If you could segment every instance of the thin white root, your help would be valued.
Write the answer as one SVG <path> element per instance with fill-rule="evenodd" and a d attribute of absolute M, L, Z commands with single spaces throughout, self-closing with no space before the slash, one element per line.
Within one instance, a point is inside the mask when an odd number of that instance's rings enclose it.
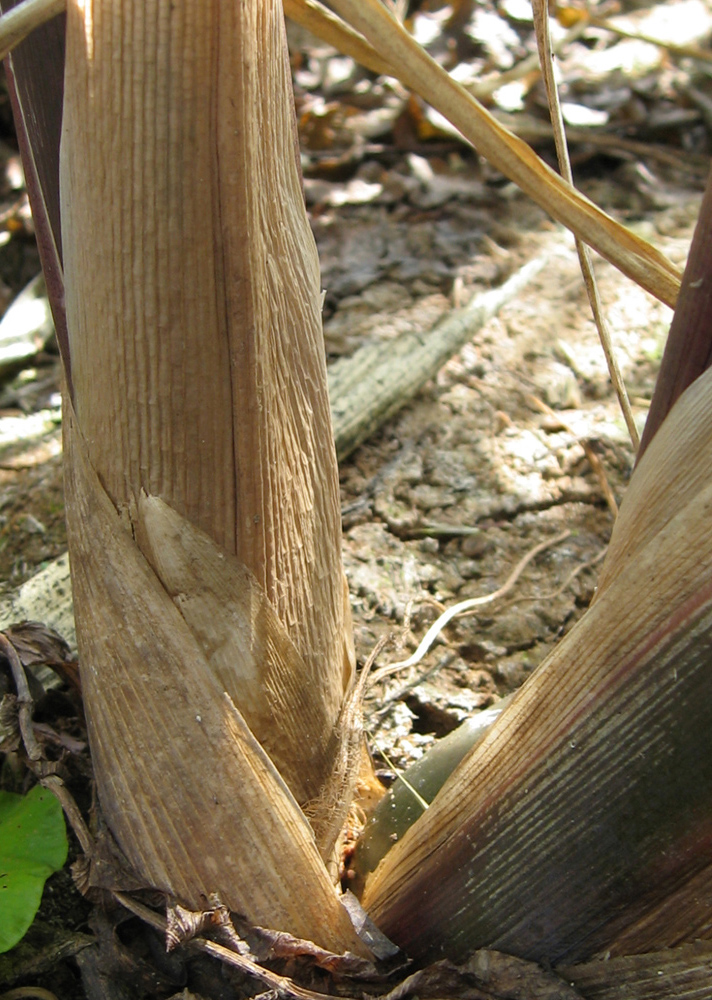
<path fill-rule="evenodd" d="M 492 593 L 460 602 L 452 606 L 436 619 L 425 635 L 415 652 L 408 659 L 384 666 L 373 673 L 371 679 L 373 683 L 401 670 L 417 664 L 427 653 L 440 633 L 453 618 L 490 603 L 506 595 L 514 586 L 525 567 L 541 552 L 558 544 L 570 536 L 572 532 L 568 530 L 535 546 L 519 561 L 505 583 Z"/>

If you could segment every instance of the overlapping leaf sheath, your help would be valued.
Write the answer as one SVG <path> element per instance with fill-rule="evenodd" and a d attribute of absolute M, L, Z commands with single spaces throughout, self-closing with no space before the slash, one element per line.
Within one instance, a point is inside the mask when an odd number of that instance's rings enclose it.
<path fill-rule="evenodd" d="M 317 796 L 332 770 L 334 728 L 352 673 L 350 623 L 343 597 L 337 476 L 321 335 L 318 263 L 302 200 L 282 11 L 279 0 L 69 0 L 61 175 L 63 245 L 75 415 L 68 424 L 68 516 L 81 666 L 101 800 L 120 845 L 148 880 L 198 906 L 201 893 L 216 891 L 252 919 L 339 947 L 357 947 L 289 786 L 301 805 Z M 279 775 L 259 744 L 275 757 Z"/>
<path fill-rule="evenodd" d="M 195 635 L 137 547 L 89 465 L 71 404 L 66 400 L 64 427 L 68 527 L 72 538 L 72 577 L 83 692 L 95 774 L 99 784 L 103 812 L 130 862 L 149 883 L 199 908 L 214 890 L 232 910 L 339 950 L 360 948 L 349 921 L 332 888 L 309 827 L 294 798 L 249 729 Z"/>
<path fill-rule="evenodd" d="M 712 922 L 712 880 L 709 847 L 712 836 L 712 400 L 712 375 L 707 373 L 681 397 L 636 470 L 615 529 L 601 591 L 593 606 L 535 673 L 478 748 L 455 771 L 429 810 L 390 851 L 366 885 L 364 904 L 385 932 L 415 956 L 465 956 L 483 944 L 539 961 L 581 958 L 607 947 L 627 952 L 677 944 L 709 933 Z"/>
<path fill-rule="evenodd" d="M 252 573 L 237 559 L 224 551 L 208 536 L 158 498 L 141 495 L 134 530 L 137 543 L 206 656 L 212 676 L 237 705 L 247 705 L 252 729 L 261 734 L 261 744 L 300 802 L 311 802 L 321 791 L 309 770 L 295 768 L 294 741 L 302 734 L 318 734 L 323 721 L 318 710 L 318 701 L 303 682 L 304 662 Z M 299 720 L 296 726 L 290 722 L 292 715 Z"/>

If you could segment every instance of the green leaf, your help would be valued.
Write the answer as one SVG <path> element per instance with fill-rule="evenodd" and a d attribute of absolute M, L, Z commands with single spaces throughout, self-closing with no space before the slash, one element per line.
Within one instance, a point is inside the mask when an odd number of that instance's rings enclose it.
<path fill-rule="evenodd" d="M 32 922 L 39 906 L 45 881 L 53 873 L 63 867 L 67 854 L 67 838 L 61 807 L 52 793 L 37 785 L 24 797 L 6 792 L 0 792 L 0 929 L 0 953 L 8 951 L 23 937 Z"/>

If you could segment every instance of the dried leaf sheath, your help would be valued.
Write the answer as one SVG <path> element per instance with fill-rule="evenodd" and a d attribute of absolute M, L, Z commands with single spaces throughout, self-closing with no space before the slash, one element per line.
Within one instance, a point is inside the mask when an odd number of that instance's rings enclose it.
<path fill-rule="evenodd" d="M 351 676 L 350 627 L 343 614 L 337 474 L 329 413 L 319 311 L 320 288 L 316 253 L 305 215 L 294 145 L 293 108 L 280 3 L 275 0 L 172 2 L 168 0 L 71 0 L 68 12 L 67 63 L 61 173 L 66 287 L 76 411 L 93 465 L 113 502 L 122 510 L 134 505 L 141 488 L 165 501 L 248 567 L 278 613 L 306 667 L 299 682 L 314 693 L 320 731 L 330 734 Z M 296 742 L 294 761 L 322 783 L 331 767 L 319 738 Z"/>
<path fill-rule="evenodd" d="M 425 815 L 388 854 L 366 885 L 364 904 L 382 928 L 413 955 L 465 956 L 482 944 L 539 960 L 586 956 L 619 941 L 643 950 L 692 939 L 709 925 L 712 903 L 707 890 L 712 822 L 712 487 L 711 450 L 708 445 L 695 455 L 703 470 L 697 491 L 683 496 L 673 490 L 670 509 L 664 518 L 655 514 L 659 529 L 612 578 L 602 595 L 535 673 L 481 744 L 457 769 Z M 682 439 L 690 425 L 683 395 L 668 418 L 671 433 Z M 659 432 L 635 472 L 664 468 Z M 706 408 L 690 405 L 712 434 L 712 404 L 708 391 Z M 645 520 L 645 496 L 638 493 L 636 509 L 627 515 Z"/>
<path fill-rule="evenodd" d="M 183 617 L 209 663 L 210 670 L 219 685 L 241 709 L 249 725 L 299 802 L 308 802 L 320 793 L 313 773 L 294 764 L 293 745 L 307 739 L 326 754 L 330 735 L 319 731 L 320 718 L 311 693 L 300 680 L 304 673 L 303 661 L 253 575 L 236 558 L 222 551 L 210 538 L 156 497 L 140 496 L 134 531 L 138 546 Z"/>
<path fill-rule="evenodd" d="M 69 543 L 85 704 L 102 805 L 120 845 L 142 876 L 194 907 L 212 890 L 255 922 L 290 931 L 336 950 L 364 951 L 334 893 L 311 832 L 282 777 L 301 799 L 313 800 L 332 768 L 334 727 L 352 672 L 350 623 L 343 599 L 337 476 L 320 323 L 318 265 L 301 193 L 282 12 L 279 0 L 69 0 L 67 21 L 67 64 L 60 172 L 65 282 L 75 410 L 67 415 L 67 496 Z M 147 518 L 145 493 L 164 502 L 159 520 Z M 281 778 L 255 738 L 261 738 L 286 772 Z"/>
<path fill-rule="evenodd" d="M 150 883 L 197 909 L 209 893 L 218 891 L 227 905 L 257 923 L 291 931 L 335 950 L 363 950 L 327 876 L 308 825 L 296 803 L 208 665 L 200 647 L 132 539 L 88 463 L 70 402 L 65 399 L 64 438 L 65 443 L 67 511 L 82 681 L 93 760 L 103 810 L 132 866 Z"/>

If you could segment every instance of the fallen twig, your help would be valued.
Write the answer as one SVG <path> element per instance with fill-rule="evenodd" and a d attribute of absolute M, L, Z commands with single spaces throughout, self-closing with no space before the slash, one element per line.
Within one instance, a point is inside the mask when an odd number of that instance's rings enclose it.
<path fill-rule="evenodd" d="M 186 948 L 199 951 L 212 956 L 227 964 L 232 966 L 262 982 L 279 997 L 297 1000 L 334 1000 L 331 997 L 299 986 L 288 977 L 277 975 L 248 958 L 224 946 L 202 938 L 194 938 L 185 944 Z M 124 907 L 165 936 L 167 925 L 167 919 L 125 893 L 115 891 L 112 896 Z"/>
<path fill-rule="evenodd" d="M 15 648 L 4 633 L 0 632 L 0 650 L 9 662 L 17 692 L 18 718 L 20 731 L 26 752 L 30 761 L 35 763 L 41 760 L 42 752 L 34 734 L 32 719 L 33 702 L 24 668 Z"/>

